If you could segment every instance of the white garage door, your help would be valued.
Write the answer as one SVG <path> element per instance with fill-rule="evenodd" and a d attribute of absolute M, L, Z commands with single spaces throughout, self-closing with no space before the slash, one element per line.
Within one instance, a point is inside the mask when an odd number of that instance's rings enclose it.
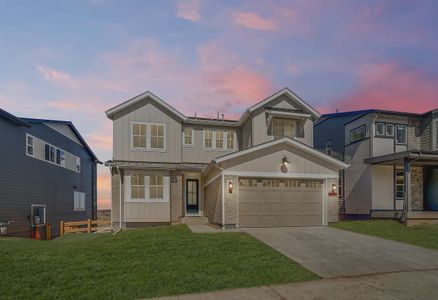
<path fill-rule="evenodd" d="M 239 227 L 263 227 L 286 226 L 301 226 L 322 225 L 322 181 L 318 180 L 298 179 L 271 179 L 239 178 L 239 185 L 238 197 L 239 209 Z"/>

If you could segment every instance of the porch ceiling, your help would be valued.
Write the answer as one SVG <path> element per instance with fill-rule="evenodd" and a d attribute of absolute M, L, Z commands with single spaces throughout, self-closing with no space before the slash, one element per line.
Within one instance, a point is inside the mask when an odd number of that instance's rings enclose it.
<path fill-rule="evenodd" d="M 398 164 L 402 165 L 406 160 L 410 162 L 412 166 L 438 166 L 438 151 L 430 152 L 432 151 L 426 151 L 411 150 L 385 155 L 369 158 L 364 160 L 365 163 L 375 165 L 391 165 Z"/>

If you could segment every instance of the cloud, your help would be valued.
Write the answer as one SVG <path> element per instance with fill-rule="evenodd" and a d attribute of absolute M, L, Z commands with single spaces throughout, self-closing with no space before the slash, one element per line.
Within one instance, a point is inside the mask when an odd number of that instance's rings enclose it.
<path fill-rule="evenodd" d="M 177 4 L 177 16 L 180 18 L 194 22 L 198 22 L 201 18 L 200 10 L 201 4 L 200 0 L 187 0 L 185 1 L 179 1 Z"/>
<path fill-rule="evenodd" d="M 111 185 L 110 180 L 111 182 L 110 174 L 109 170 L 107 168 L 103 168 L 98 170 L 97 182 L 98 202 L 98 209 L 109 209 L 111 206 Z"/>
<path fill-rule="evenodd" d="M 42 65 L 38 65 L 36 66 L 39 72 L 43 75 L 45 79 L 54 83 L 58 85 L 64 86 L 68 88 L 74 89 L 78 89 L 79 87 L 79 83 L 75 80 L 68 74 Z"/>
<path fill-rule="evenodd" d="M 368 64 L 360 67 L 357 74 L 359 83 L 354 89 L 334 105 L 343 111 L 350 110 L 372 108 L 422 113 L 437 107 L 438 99 L 438 78 L 422 73 L 419 69 L 405 68 L 398 63 Z"/>
<path fill-rule="evenodd" d="M 69 101 L 59 100 L 54 100 L 56 101 L 51 101 L 46 104 L 47 107 L 58 109 L 60 110 L 75 111 L 81 110 L 83 106 L 79 103 Z"/>
<path fill-rule="evenodd" d="M 270 31 L 277 30 L 277 25 L 274 21 L 266 19 L 259 15 L 253 12 L 234 12 L 232 15 L 234 23 L 238 25 L 246 28 L 259 30 Z"/>

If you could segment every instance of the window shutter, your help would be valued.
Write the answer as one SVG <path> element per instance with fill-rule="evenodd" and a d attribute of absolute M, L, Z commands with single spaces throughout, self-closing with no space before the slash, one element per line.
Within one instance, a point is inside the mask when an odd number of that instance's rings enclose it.
<path fill-rule="evenodd" d="M 124 201 L 129 201 L 131 198 L 131 177 L 130 175 L 126 175 L 125 177 L 124 175 L 124 192 L 125 190 L 124 197 Z"/>
<path fill-rule="evenodd" d="M 145 199 L 150 199 L 150 176 L 145 176 L 144 180 L 145 186 Z"/>
<path fill-rule="evenodd" d="M 163 179 L 163 200 L 166 201 L 170 201 L 170 177 L 168 176 L 164 176 Z"/>

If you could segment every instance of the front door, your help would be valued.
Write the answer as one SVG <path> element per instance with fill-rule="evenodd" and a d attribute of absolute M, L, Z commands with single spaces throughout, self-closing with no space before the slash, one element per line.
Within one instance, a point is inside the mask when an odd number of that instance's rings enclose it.
<path fill-rule="evenodd" d="M 199 192 L 198 183 L 199 183 L 197 179 L 187 179 L 186 182 L 186 198 L 187 212 L 192 213 L 197 213 L 199 209 Z"/>

